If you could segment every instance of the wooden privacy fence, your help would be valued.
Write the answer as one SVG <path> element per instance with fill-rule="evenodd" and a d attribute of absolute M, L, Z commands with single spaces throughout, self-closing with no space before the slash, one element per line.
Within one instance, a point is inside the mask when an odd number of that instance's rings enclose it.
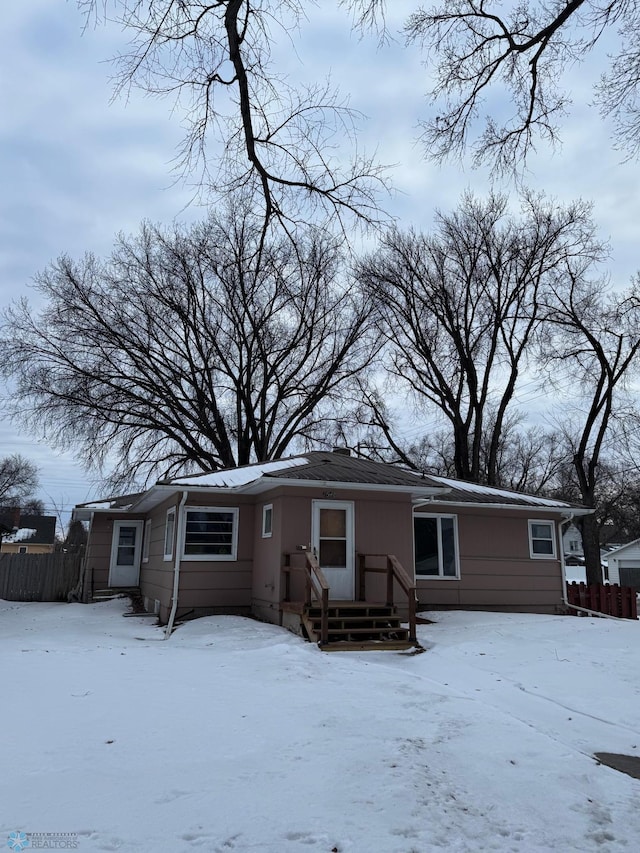
<path fill-rule="evenodd" d="M 0 599 L 15 601 L 67 601 L 71 592 L 78 587 L 83 557 L 82 554 L 53 553 L 51 554 L 0 554 Z"/>
<path fill-rule="evenodd" d="M 567 599 L 569 604 L 620 618 L 637 619 L 637 601 L 635 587 L 622 587 L 616 584 L 589 584 L 573 582 L 567 584 Z M 574 615 L 580 615 L 579 611 L 574 611 Z"/>

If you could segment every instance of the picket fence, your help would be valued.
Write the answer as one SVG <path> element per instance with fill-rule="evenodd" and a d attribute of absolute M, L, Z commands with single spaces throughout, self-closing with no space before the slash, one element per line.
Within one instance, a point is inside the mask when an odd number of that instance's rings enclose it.
<path fill-rule="evenodd" d="M 60 552 L 49 554 L 0 554 L 0 599 L 15 601 L 68 601 L 78 587 L 83 558 L 82 554 L 69 554 Z"/>

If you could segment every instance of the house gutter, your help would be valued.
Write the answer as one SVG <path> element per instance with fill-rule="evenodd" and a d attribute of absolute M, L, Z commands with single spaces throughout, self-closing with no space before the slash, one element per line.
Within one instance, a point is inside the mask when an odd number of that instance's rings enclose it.
<path fill-rule="evenodd" d="M 558 526 L 559 534 L 559 545 L 562 581 L 562 594 L 563 602 L 566 607 L 595 617 L 611 619 L 617 621 L 629 621 L 627 620 L 597 611 L 571 604 L 568 601 L 567 589 L 566 570 L 564 555 L 564 550 L 562 546 L 563 526 L 571 523 L 575 517 L 575 512 L 568 515 L 563 515 L 563 519 Z"/>
<path fill-rule="evenodd" d="M 181 500 L 178 507 L 176 536 L 174 570 L 174 578 L 171 610 L 165 631 L 164 639 L 167 640 L 171 635 L 173 628 L 178 602 L 179 579 L 181 560 L 181 544 L 183 540 L 184 517 L 183 508 L 186 503 L 188 495 L 188 491 L 183 491 Z"/>

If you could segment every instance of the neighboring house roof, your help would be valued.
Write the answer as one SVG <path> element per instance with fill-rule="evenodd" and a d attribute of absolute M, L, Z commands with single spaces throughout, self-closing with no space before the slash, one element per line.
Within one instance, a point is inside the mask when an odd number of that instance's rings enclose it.
<path fill-rule="evenodd" d="M 2 539 L 3 543 L 12 544 L 53 545 L 55 541 L 56 516 L 30 515 L 26 515 L 22 514 L 20 518 L 19 527 L 14 529 L 10 534 L 4 535 Z"/>
<path fill-rule="evenodd" d="M 8 507 L 4 506 L 0 508 L 0 536 L 4 537 L 5 534 L 10 533 L 19 526 L 20 509 L 16 507 Z"/>
<path fill-rule="evenodd" d="M 616 557 L 622 552 L 626 550 L 631 548 L 636 549 L 640 546 L 640 539 L 635 539 L 630 542 L 615 548 L 606 552 L 606 558 Z"/>
<path fill-rule="evenodd" d="M 177 490 L 188 490 L 192 492 L 259 494 L 280 485 L 317 486 L 321 484 L 361 490 L 372 489 L 410 493 L 414 502 L 421 504 L 433 502 L 455 505 L 469 503 L 481 506 L 505 507 L 531 509 L 567 510 L 577 515 L 592 511 L 566 502 L 468 483 L 454 479 L 421 474 L 387 463 L 376 462 L 335 451 L 311 451 L 285 459 L 242 466 L 235 468 L 159 481 L 145 493 L 80 504 L 74 509 L 74 518 L 87 521 L 93 512 L 135 511 L 144 513 L 157 505 Z"/>

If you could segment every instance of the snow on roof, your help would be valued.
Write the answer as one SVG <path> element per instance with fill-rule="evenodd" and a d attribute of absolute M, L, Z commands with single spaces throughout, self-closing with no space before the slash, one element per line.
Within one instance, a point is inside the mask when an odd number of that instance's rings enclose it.
<path fill-rule="evenodd" d="M 12 533 L 4 536 L 2 540 L 6 543 L 13 544 L 31 539 L 37 533 L 37 529 L 33 528 L 19 528 Z"/>
<path fill-rule="evenodd" d="M 570 506 L 566 502 L 549 498 L 534 496 L 526 494 L 464 481 L 451 479 L 439 476 L 429 475 L 430 479 L 441 483 L 457 490 L 464 491 L 486 496 L 492 498 L 503 498 L 511 503 L 515 500 L 522 501 L 535 505 L 565 507 Z"/>
<path fill-rule="evenodd" d="M 246 485 L 266 475 L 289 468 L 300 466 L 308 464 L 306 457 L 292 457 L 292 458 L 244 466 L 237 468 L 223 470 L 206 474 L 198 474 L 171 480 L 171 485 L 189 485 L 205 487 L 230 488 Z"/>

